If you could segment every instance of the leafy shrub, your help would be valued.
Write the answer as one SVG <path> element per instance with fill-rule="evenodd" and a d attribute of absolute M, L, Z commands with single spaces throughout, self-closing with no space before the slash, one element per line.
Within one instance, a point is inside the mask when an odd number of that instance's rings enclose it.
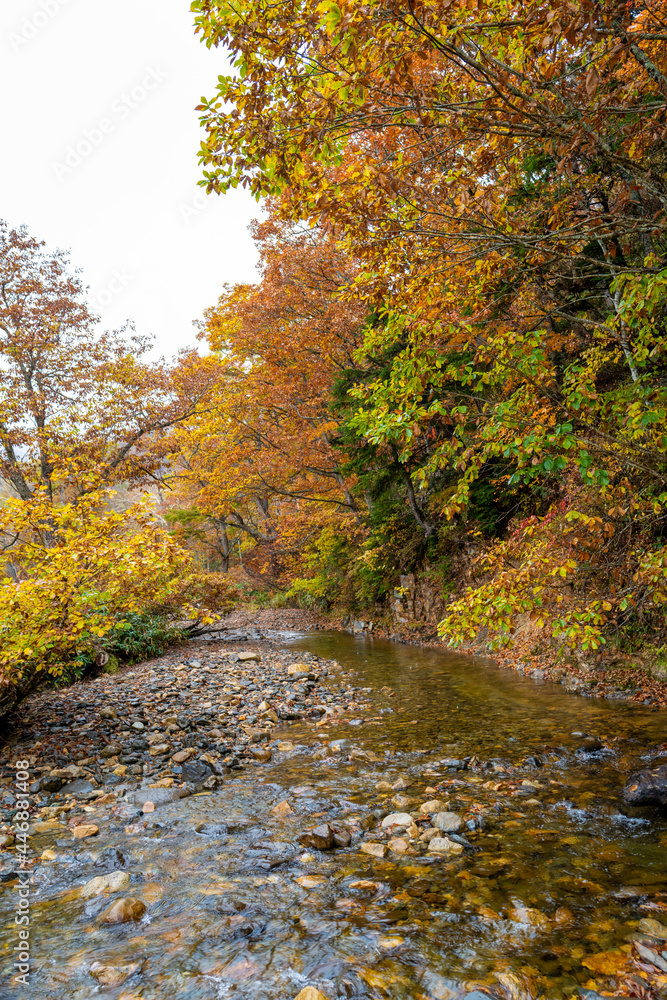
<path fill-rule="evenodd" d="M 26 501 L 8 497 L 0 508 L 0 538 L 4 537 L 14 576 L 0 583 L 0 679 L 12 681 L 20 679 L 25 671 L 45 671 L 54 676 L 76 669 L 81 657 L 94 658 L 112 634 L 130 650 L 138 648 L 132 636 L 132 617 L 175 601 L 185 605 L 182 580 L 191 570 L 191 558 L 159 527 L 147 496 L 122 513 L 106 509 L 108 493 L 98 489 L 70 503 L 55 506 L 44 493 Z"/>
<path fill-rule="evenodd" d="M 119 663 L 132 663 L 161 655 L 170 646 L 188 637 L 185 628 L 175 626 L 165 614 L 147 612 L 143 613 L 131 612 L 123 615 L 123 620 L 106 634 L 103 642 L 104 650 L 109 656 L 109 661 L 104 666 L 104 673 L 117 673 Z M 52 679 L 56 686 L 64 686 L 98 670 L 97 651 L 86 648 L 64 665 L 61 673 Z"/>

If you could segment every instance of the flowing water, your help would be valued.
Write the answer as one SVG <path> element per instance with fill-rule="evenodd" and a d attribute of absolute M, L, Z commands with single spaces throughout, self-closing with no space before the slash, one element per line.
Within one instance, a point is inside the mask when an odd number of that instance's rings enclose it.
<path fill-rule="evenodd" d="M 290 647 L 337 659 L 356 686 L 373 688 L 371 711 L 324 729 L 296 722 L 280 730 L 296 749 L 275 754 L 271 764 L 245 769 L 219 789 L 161 807 L 142 824 L 120 816 L 90 846 L 75 843 L 67 832 L 34 835 L 36 854 L 50 847 L 56 859 L 37 865 L 32 913 L 33 979 L 23 994 L 8 985 L 0 996 L 81 1000 L 98 994 L 126 1000 L 214 1000 L 218 998 L 290 1000 L 308 983 L 330 998 L 414 998 L 448 1000 L 480 985 L 501 996 L 536 994 L 558 999 L 593 981 L 603 987 L 615 960 L 592 957 L 629 948 L 643 916 L 667 919 L 667 821 L 624 808 L 618 795 L 629 770 L 650 760 L 667 759 L 665 714 L 621 703 L 586 699 L 471 659 L 364 637 L 314 633 L 283 637 Z M 464 831 L 472 847 L 459 856 L 402 855 L 366 856 L 357 845 L 331 852 L 306 851 L 296 840 L 301 832 L 334 819 L 362 831 L 397 806 L 375 784 L 407 777 L 408 812 L 435 796 L 482 828 Z M 142 922 L 109 927 L 95 921 L 110 899 L 82 900 L 78 887 L 93 877 L 121 866 L 132 876 L 131 893 L 148 904 L 148 916 Z M 119 970 L 138 962 L 134 976 L 103 990 L 89 974 L 95 960 Z M 0 895 L 4 971 L 8 973 L 13 942 L 11 892 Z M 579 732 L 599 737 L 604 749 L 586 754 Z M 270 810 L 286 799 L 294 813 L 279 819 Z M 322 741 L 349 739 L 343 752 L 331 753 Z M 457 770 L 442 761 L 473 759 Z"/>

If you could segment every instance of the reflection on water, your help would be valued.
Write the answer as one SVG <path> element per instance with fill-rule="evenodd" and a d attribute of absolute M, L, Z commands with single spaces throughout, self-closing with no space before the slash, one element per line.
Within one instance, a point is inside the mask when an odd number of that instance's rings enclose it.
<path fill-rule="evenodd" d="M 606 982 L 594 956 L 629 948 L 641 918 L 653 914 L 667 922 L 659 907 L 667 892 L 667 823 L 659 817 L 626 813 L 618 797 L 625 776 L 665 735 L 665 714 L 616 703 L 585 699 L 470 659 L 363 637 L 318 633 L 284 637 L 290 647 L 337 659 L 358 687 L 391 688 L 374 697 L 371 712 L 321 730 L 296 722 L 280 733 L 295 743 L 295 751 L 275 755 L 273 763 L 246 770 L 219 790 L 165 806 L 126 832 L 122 815 L 91 847 L 74 844 L 68 832 L 40 834 L 33 839 L 38 852 L 51 847 L 57 858 L 38 867 L 33 933 L 34 974 L 29 997 L 88 999 L 98 988 L 89 968 L 95 960 L 117 970 L 116 984 L 102 990 L 111 997 L 204 1000 L 220 997 L 290 1000 L 308 983 L 330 998 L 451 998 L 480 984 L 501 996 L 570 996 L 579 985 Z M 396 806 L 375 785 L 402 776 L 408 780 L 409 811 L 436 794 L 449 808 L 477 821 L 465 833 L 474 848 L 458 856 L 398 855 L 377 859 L 360 853 L 358 845 L 331 853 L 307 852 L 296 841 L 302 831 L 334 818 L 359 831 Z M 149 905 L 144 922 L 105 928 L 95 921 L 110 899 L 82 900 L 78 887 L 95 875 L 122 866 L 132 877 L 130 892 Z M 1 899 L 5 966 L 8 971 L 12 913 L 7 890 Z M 587 755 L 576 732 L 600 737 L 604 749 Z M 473 757 L 492 765 L 455 770 L 442 762 Z M 350 739 L 346 753 L 331 754 L 321 741 Z M 270 809 L 286 799 L 294 812 L 280 819 Z M 102 854 L 111 846 L 121 855 Z"/>

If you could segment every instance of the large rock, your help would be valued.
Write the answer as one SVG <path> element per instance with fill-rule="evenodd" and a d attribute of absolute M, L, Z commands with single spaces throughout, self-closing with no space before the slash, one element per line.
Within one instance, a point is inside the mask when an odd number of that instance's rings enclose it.
<path fill-rule="evenodd" d="M 402 812 L 397 812 L 387 815 L 382 821 L 382 828 L 386 829 L 390 827 L 409 827 L 412 823 L 412 818 L 410 814 Z"/>
<path fill-rule="evenodd" d="M 328 824 L 323 824 L 306 833 L 299 836 L 299 842 L 304 846 L 322 851 L 334 848 L 334 832 Z"/>
<path fill-rule="evenodd" d="M 130 922 L 140 920 L 146 911 L 146 905 L 140 900 L 134 897 L 125 897 L 112 904 L 100 915 L 99 919 L 102 924 L 116 924 Z"/>
<path fill-rule="evenodd" d="M 463 846 L 445 837 L 434 837 L 429 841 L 428 850 L 435 853 L 445 853 L 458 854 L 463 852 Z"/>
<path fill-rule="evenodd" d="M 667 764 L 663 764 L 637 772 L 630 777 L 623 790 L 622 795 L 627 804 L 635 806 L 652 805 L 666 807 L 667 803 Z"/>
<path fill-rule="evenodd" d="M 436 813 L 431 816 L 431 822 L 434 828 L 442 832 L 448 832 L 455 833 L 459 831 L 464 823 L 461 816 L 454 812 L 444 811 Z"/>
<path fill-rule="evenodd" d="M 93 898 L 108 892 L 112 892 L 122 890 L 128 887 L 130 883 L 130 876 L 127 872 L 115 871 L 106 875 L 95 877 L 86 883 L 81 889 L 81 897 L 86 899 Z"/>
<path fill-rule="evenodd" d="M 179 788 L 147 788 L 129 792 L 126 794 L 126 801 L 132 805 L 142 806 L 148 801 L 152 802 L 155 806 L 162 805 L 176 801 L 187 794 L 186 790 Z"/>
<path fill-rule="evenodd" d="M 182 765 L 182 776 L 184 781 L 190 782 L 196 785 L 205 782 L 213 773 L 212 768 L 207 764 L 201 761 L 188 761 Z"/>

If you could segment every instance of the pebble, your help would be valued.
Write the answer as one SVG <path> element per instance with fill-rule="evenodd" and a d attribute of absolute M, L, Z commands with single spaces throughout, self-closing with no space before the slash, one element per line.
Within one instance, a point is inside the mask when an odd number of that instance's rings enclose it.
<path fill-rule="evenodd" d="M 114 988 L 119 986 L 123 983 L 131 976 L 137 973 L 142 968 L 143 960 L 119 967 L 104 964 L 98 961 L 93 963 L 90 968 L 90 975 L 97 980 L 101 986 L 109 988 Z"/>
<path fill-rule="evenodd" d="M 655 919 L 645 918 L 639 921 L 638 929 L 641 932 L 662 941 L 667 941 L 667 927 Z"/>
<path fill-rule="evenodd" d="M 117 787 L 122 794 L 129 783 L 131 796 L 137 784 L 150 785 L 170 779 L 187 794 L 216 787 L 227 772 L 240 769 L 246 760 L 254 767 L 267 765 L 276 751 L 291 755 L 297 746 L 286 738 L 269 746 L 273 727 L 288 719 L 308 719 L 325 726 L 349 709 L 357 715 L 370 703 L 366 695 L 343 684 L 325 692 L 318 684 L 341 671 L 337 663 L 305 652 L 294 662 L 294 654 L 269 640 L 264 651 L 220 641 L 189 645 L 189 660 L 184 662 L 181 648 L 112 676 L 104 674 L 63 689 L 40 689 L 20 704 L 20 727 L 24 746 L 34 746 L 31 788 L 36 821 L 46 818 L 56 795 L 62 801 L 91 796 L 97 789 Z M 11 775 L 0 770 L 0 820 L 11 825 Z M 303 622 L 309 617 L 307 612 L 281 611 L 285 621 Z M 236 633 L 231 643 L 242 643 L 257 634 L 246 627 Z M 339 741 L 340 750 L 354 749 L 351 741 Z M 7 720 L 11 732 L 18 722 L 10 715 Z M 288 675 L 288 667 L 296 665 L 299 669 Z M 124 705 L 122 713 L 112 705 Z M 163 804 L 150 795 L 156 806 Z"/>
<path fill-rule="evenodd" d="M 140 920 L 146 911 L 146 905 L 140 900 L 134 897 L 126 897 L 118 900 L 109 906 L 101 915 L 99 919 L 102 924 L 116 924 Z"/>
<path fill-rule="evenodd" d="M 667 973 L 667 960 L 663 958 L 653 950 L 638 943 L 635 944 L 636 949 L 640 956 L 655 966 L 663 972 Z"/>
<path fill-rule="evenodd" d="M 404 838 L 394 838 L 388 842 L 388 848 L 396 853 L 405 853 L 409 848 L 409 842 Z"/>
<path fill-rule="evenodd" d="M 385 844 L 374 842 L 365 842 L 360 845 L 360 850 L 364 853 L 377 858 L 382 858 L 386 855 L 387 849 Z"/>
<path fill-rule="evenodd" d="M 287 800 L 284 800 L 279 803 L 270 810 L 274 816 L 283 818 L 294 814 L 294 811 Z"/>
<path fill-rule="evenodd" d="M 99 828 L 93 824 L 82 824 L 72 828 L 72 834 L 75 839 L 83 839 L 95 836 L 99 833 Z"/>
<path fill-rule="evenodd" d="M 401 812 L 397 812 L 395 813 L 391 813 L 382 820 L 382 828 L 385 829 L 396 826 L 405 827 L 411 826 L 412 818 L 410 814 Z"/>
<path fill-rule="evenodd" d="M 320 876 L 304 875 L 295 878 L 295 881 L 304 888 L 309 889 L 315 888 L 326 883 L 326 879 Z"/>
<path fill-rule="evenodd" d="M 527 907 L 516 907 L 508 909 L 508 916 L 510 920 L 520 923 L 527 924 L 542 932 L 548 932 L 551 928 L 551 921 L 540 911 L 536 909 Z"/>
<path fill-rule="evenodd" d="M 299 836 L 299 842 L 304 846 L 322 851 L 333 849 L 334 843 L 334 832 L 328 824 L 323 824 L 310 831 Z"/>
<path fill-rule="evenodd" d="M 450 832 L 455 833 L 459 831 L 463 825 L 463 819 L 458 813 L 446 811 L 433 813 L 431 816 L 431 824 L 438 830 L 444 832 Z"/>
<path fill-rule="evenodd" d="M 299 993 L 293 1000 L 329 1000 L 329 998 L 318 990 L 311 986 L 307 986 L 302 990 Z"/>
<path fill-rule="evenodd" d="M 463 852 L 463 846 L 448 838 L 438 837 L 433 837 L 428 844 L 428 850 L 435 853 L 442 853 L 459 854 Z"/>
<path fill-rule="evenodd" d="M 112 892 L 119 891 L 126 888 L 130 883 L 130 876 L 127 872 L 115 871 L 106 875 L 94 877 L 81 888 L 81 897 L 86 899 L 95 897 L 107 892 Z"/>
<path fill-rule="evenodd" d="M 136 790 L 128 793 L 126 797 L 126 802 L 139 806 L 143 806 L 145 802 L 150 801 L 156 806 L 162 805 L 176 801 L 184 796 L 185 792 L 182 788 L 149 788 L 147 789 Z"/>
<path fill-rule="evenodd" d="M 439 813 L 442 813 L 447 811 L 446 803 L 442 802 L 441 800 L 435 799 L 423 803 L 419 808 L 419 812 L 423 815 Z"/>

